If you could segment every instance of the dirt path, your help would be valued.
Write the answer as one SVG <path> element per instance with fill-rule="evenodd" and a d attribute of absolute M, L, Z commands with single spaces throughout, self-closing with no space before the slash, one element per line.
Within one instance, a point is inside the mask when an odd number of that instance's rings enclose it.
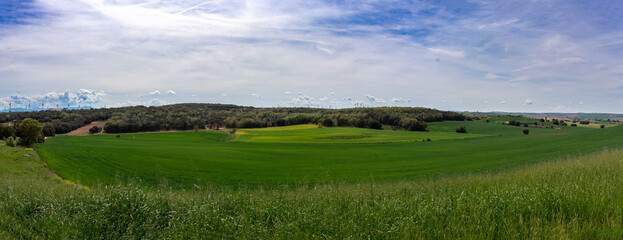
<path fill-rule="evenodd" d="M 89 129 L 93 127 L 94 126 L 98 126 L 103 128 L 105 124 L 105 122 L 93 122 L 77 129 L 66 134 L 64 135 L 73 136 L 78 136 L 85 135 L 89 134 Z"/>

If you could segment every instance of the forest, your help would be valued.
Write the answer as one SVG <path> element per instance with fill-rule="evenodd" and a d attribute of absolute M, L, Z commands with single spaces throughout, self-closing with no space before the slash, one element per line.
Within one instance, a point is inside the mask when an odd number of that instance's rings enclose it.
<path fill-rule="evenodd" d="M 137 106 L 114 108 L 86 109 L 76 110 L 55 110 L 22 112 L 0 113 L 0 123 L 4 123 L 3 128 L 19 125 L 19 121 L 29 118 L 39 121 L 43 124 L 43 135 L 48 136 L 66 133 L 85 125 L 94 121 L 107 121 L 103 130 L 108 133 L 121 133 L 155 131 L 231 128 L 257 128 L 303 124 L 317 124 L 324 127 L 332 127 L 337 126 L 379 129 L 386 128 L 416 131 L 426 131 L 426 122 L 434 122 L 447 120 L 464 121 L 472 118 L 457 112 L 442 111 L 428 108 L 398 107 L 351 108 L 343 109 L 299 108 L 260 108 L 223 104 L 185 103 L 162 106 Z"/>

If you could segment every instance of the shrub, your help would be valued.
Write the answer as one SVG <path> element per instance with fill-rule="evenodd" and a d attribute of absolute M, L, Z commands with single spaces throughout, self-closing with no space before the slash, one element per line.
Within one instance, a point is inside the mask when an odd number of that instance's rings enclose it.
<path fill-rule="evenodd" d="M 489 123 L 491 121 L 488 119 L 486 119 L 486 122 Z"/>
<path fill-rule="evenodd" d="M 523 132 L 523 134 L 528 135 L 529 133 L 529 129 L 524 129 Z"/>
<path fill-rule="evenodd" d="M 7 146 L 14 147 L 16 146 L 16 140 L 11 136 L 7 138 L 6 137 L 6 142 Z"/>
<path fill-rule="evenodd" d="M 94 126 L 90 128 L 89 131 L 92 134 L 98 133 L 102 131 L 102 128 L 98 126 Z"/>
<path fill-rule="evenodd" d="M 460 126 L 458 126 L 455 131 L 458 133 L 466 133 L 467 131 L 466 132 L 466 127 L 462 125 Z"/>
<path fill-rule="evenodd" d="M 602 124 L 601 123 L 600 128 L 604 129 L 602 128 L 605 128 L 605 126 L 606 125 Z"/>
<path fill-rule="evenodd" d="M 577 127 L 577 124 L 576 123 L 572 123 L 571 126 L 572 127 Z"/>
<path fill-rule="evenodd" d="M 118 133 L 118 135 L 116 135 L 116 138 L 120 138 L 121 137 Z"/>

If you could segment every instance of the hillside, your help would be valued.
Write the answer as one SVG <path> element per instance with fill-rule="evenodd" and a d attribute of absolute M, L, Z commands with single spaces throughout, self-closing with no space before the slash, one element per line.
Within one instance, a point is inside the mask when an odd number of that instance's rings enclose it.
<path fill-rule="evenodd" d="M 423 180 L 384 183 L 371 180 L 352 184 L 335 184 L 267 189 L 239 189 L 199 186 L 191 190 L 173 190 L 161 187 L 147 188 L 131 184 L 84 188 L 56 178 L 48 172 L 33 150 L 5 147 L 0 143 L 0 223 L 0 237 L 7 239 L 138 239 L 221 238 L 230 239 L 251 238 L 408 239 L 505 239 L 509 238 L 528 239 L 621 239 L 623 235 L 623 150 L 606 150 L 574 157 L 560 158 L 550 162 L 510 169 L 497 173 L 488 173 Z"/>

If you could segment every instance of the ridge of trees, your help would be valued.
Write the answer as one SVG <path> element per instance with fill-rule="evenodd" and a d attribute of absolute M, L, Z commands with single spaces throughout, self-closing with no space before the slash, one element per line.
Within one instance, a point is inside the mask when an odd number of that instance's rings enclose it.
<path fill-rule="evenodd" d="M 418 107 L 383 107 L 361 108 L 330 109 L 297 107 L 261 108 L 223 104 L 185 103 L 153 107 L 138 106 L 114 108 L 49 111 L 0 113 L 0 123 L 5 123 L 17 121 L 27 118 L 31 118 L 43 123 L 44 135 L 50 136 L 69 132 L 94 121 L 107 121 L 103 131 L 110 133 L 138 132 L 172 130 L 215 129 L 224 127 L 231 128 L 255 128 L 304 124 L 318 124 L 328 127 L 336 126 L 345 127 L 373 128 L 378 129 L 384 126 L 390 126 L 394 129 L 403 129 L 415 131 L 425 131 L 427 122 L 450 120 L 463 121 L 472 118 L 461 113 Z"/>

